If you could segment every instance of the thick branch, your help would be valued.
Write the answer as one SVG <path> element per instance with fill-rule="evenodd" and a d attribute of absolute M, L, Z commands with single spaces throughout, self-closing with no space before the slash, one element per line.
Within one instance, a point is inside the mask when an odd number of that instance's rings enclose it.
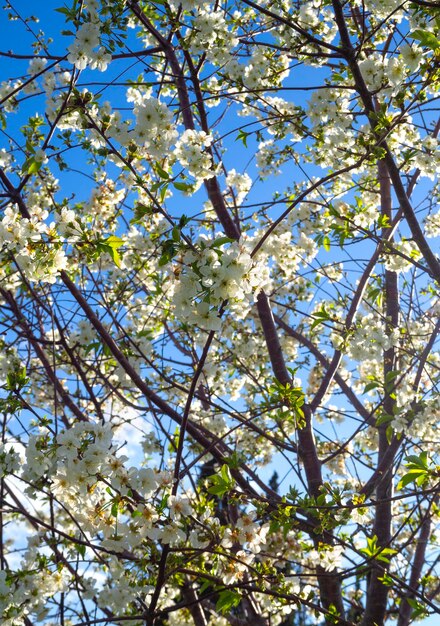
<path fill-rule="evenodd" d="M 291 377 L 287 369 L 278 336 L 269 300 L 265 293 L 262 291 L 258 294 L 257 301 L 257 308 L 261 324 L 265 338 L 273 371 L 278 381 L 284 385 L 291 382 Z"/>
<path fill-rule="evenodd" d="M 410 590 L 407 594 L 401 601 L 397 626 L 409 626 L 412 608 L 407 600 L 414 598 L 417 589 L 420 583 L 420 578 L 425 560 L 425 556 L 429 538 L 431 533 L 431 514 L 429 509 L 426 513 L 420 528 L 420 532 L 411 568 L 411 573 L 409 583 Z"/>
<path fill-rule="evenodd" d="M 312 424 L 312 413 L 309 406 L 305 405 L 303 407 L 306 425 L 298 431 L 298 453 L 303 463 L 310 495 L 315 497 L 319 496 L 322 480 L 321 465 L 317 453 Z M 260 292 L 257 299 L 257 307 L 267 346 L 274 374 L 279 382 L 285 385 L 291 382 L 291 377 L 287 369 L 278 336 L 269 300 L 264 292 Z M 324 608 L 328 609 L 330 605 L 334 605 L 342 618 L 344 614 L 344 610 L 339 580 L 337 576 L 331 577 L 326 576 L 324 570 L 318 566 L 317 572 L 321 601 Z M 318 544 L 322 537 L 314 537 L 314 541 Z"/>
<path fill-rule="evenodd" d="M 344 55 L 353 76 L 357 90 L 363 103 L 373 134 L 385 152 L 383 161 L 387 168 L 398 200 L 413 237 L 429 268 L 433 278 L 440 283 L 440 263 L 427 242 L 407 194 L 391 150 L 385 138 L 376 129 L 376 121 L 374 101 L 364 80 L 357 61 L 357 54 L 351 43 L 340 0 L 332 0 L 336 22 L 338 26 L 341 42 L 345 51 Z"/>
<path fill-rule="evenodd" d="M 383 478 L 378 484 L 376 490 L 376 508 L 373 533 L 377 538 L 378 546 L 385 547 L 389 545 L 391 539 L 393 474 L 392 469 L 394 455 L 388 454 L 389 460 L 389 465 L 385 471 Z M 385 620 L 389 587 L 383 583 L 383 573 L 389 569 L 389 564 L 373 562 L 367 594 L 366 606 L 362 626 L 368 626 L 373 623 L 383 624 Z M 399 319 L 398 275 L 393 271 L 385 270 L 384 312 L 386 321 L 386 333 L 389 337 L 398 325 Z M 395 404 L 395 396 L 391 392 L 389 375 L 396 369 L 396 351 L 393 346 L 384 352 L 383 365 L 384 387 L 383 410 L 386 415 L 393 415 Z M 384 161 L 379 161 L 378 166 L 382 217 L 387 219 L 389 224 L 392 217 L 392 209 L 391 186 L 387 168 Z M 388 441 L 387 428 L 388 424 L 384 422 L 378 427 L 379 437 L 378 464 L 382 462 L 391 447 Z M 388 228 L 382 233 L 386 238 Z"/>

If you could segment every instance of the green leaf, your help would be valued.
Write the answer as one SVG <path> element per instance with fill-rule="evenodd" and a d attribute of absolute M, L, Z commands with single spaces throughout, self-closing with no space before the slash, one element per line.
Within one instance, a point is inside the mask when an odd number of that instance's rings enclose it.
<path fill-rule="evenodd" d="M 54 8 L 54 11 L 65 15 L 67 16 L 71 16 L 72 12 L 69 8 L 65 7 L 57 7 L 59 8 Z"/>
<path fill-rule="evenodd" d="M 92 351 L 97 351 L 101 348 L 101 344 L 99 341 L 95 341 L 83 347 L 83 350 L 86 356 Z"/>
<path fill-rule="evenodd" d="M 392 440 L 394 434 L 394 430 L 391 424 L 386 428 L 386 432 L 385 433 L 388 444 L 390 444 Z"/>
<path fill-rule="evenodd" d="M 326 495 L 325 493 L 323 494 L 319 494 L 321 495 L 317 496 L 316 501 L 317 505 L 321 507 L 325 505 L 326 503 Z"/>
<path fill-rule="evenodd" d="M 213 485 L 207 489 L 208 493 L 221 497 L 222 497 L 228 492 L 232 490 L 235 484 L 235 482 L 232 477 L 229 467 L 226 464 L 221 467 L 220 474 L 215 474 L 208 477 L 208 479 Z"/>
<path fill-rule="evenodd" d="M 184 214 L 180 217 L 179 222 L 179 228 L 181 229 L 185 227 L 188 223 L 191 220 Z"/>
<path fill-rule="evenodd" d="M 118 516 L 119 504 L 116 500 L 112 505 L 111 508 L 111 514 L 113 517 L 117 517 Z"/>
<path fill-rule="evenodd" d="M 376 422 L 376 426 L 381 426 L 379 425 L 385 424 L 391 422 L 394 418 L 394 416 L 389 414 L 383 413 L 377 418 Z"/>
<path fill-rule="evenodd" d="M 420 41 L 422 45 L 431 49 L 435 51 L 440 47 L 440 41 L 432 32 L 419 29 L 417 29 L 409 35 L 414 39 Z"/>
<path fill-rule="evenodd" d="M 107 249 L 106 251 L 110 254 L 116 266 L 119 268 L 121 267 L 121 258 L 118 251 L 120 247 L 124 245 L 124 241 L 120 238 L 112 235 L 105 240 L 104 244 Z"/>
<path fill-rule="evenodd" d="M 7 373 L 6 378 L 6 383 L 3 387 L 8 391 L 18 391 L 22 389 L 29 381 L 27 375 L 26 366 L 18 367 L 18 368 Z"/>
<path fill-rule="evenodd" d="M 240 465 L 243 461 L 243 454 L 235 451 L 228 457 L 227 462 L 227 464 L 229 468 L 234 469 L 238 469 Z"/>
<path fill-rule="evenodd" d="M 133 223 L 141 223 L 144 217 L 152 215 L 155 211 L 151 205 L 146 205 L 142 203 L 136 203 L 134 207 L 134 218 L 130 221 Z"/>
<path fill-rule="evenodd" d="M 82 544 L 75 544 L 76 551 L 84 558 L 85 556 L 86 550 L 86 546 Z"/>
<path fill-rule="evenodd" d="M 162 253 L 158 265 L 161 267 L 165 265 L 171 261 L 175 255 L 177 251 L 176 242 L 172 239 L 167 239 L 162 245 Z"/>
<path fill-rule="evenodd" d="M 204 579 L 200 579 L 200 583 L 201 581 L 202 583 L 199 590 L 199 595 L 203 595 L 203 593 L 212 587 L 212 581 Z"/>
<path fill-rule="evenodd" d="M 170 176 L 168 172 L 167 172 L 158 164 L 157 165 L 156 163 L 155 170 L 162 179 L 169 180 Z"/>
<path fill-rule="evenodd" d="M 413 482 L 420 486 L 424 485 L 427 481 L 430 474 L 428 457 L 428 453 L 424 450 L 419 456 L 413 455 L 406 457 L 406 466 L 409 471 L 402 477 L 398 485 L 398 490 Z"/>
<path fill-rule="evenodd" d="M 164 494 L 157 508 L 157 512 L 160 513 L 162 513 L 165 509 L 167 506 L 168 502 L 169 494 Z"/>
<path fill-rule="evenodd" d="M 164 201 L 167 193 L 168 187 L 168 183 L 167 183 L 163 185 L 162 186 L 160 190 L 160 197 L 162 202 Z"/>
<path fill-rule="evenodd" d="M 379 387 L 379 383 L 376 381 L 372 381 L 366 385 L 363 391 L 363 393 L 367 393 L 367 392 L 377 388 Z"/>
<path fill-rule="evenodd" d="M 174 226 L 172 230 L 172 238 L 177 244 L 180 240 L 181 234 L 178 226 Z"/>
<path fill-rule="evenodd" d="M 230 609 L 236 607 L 240 604 L 241 598 L 240 594 L 238 592 L 230 590 L 226 590 L 219 593 L 219 597 L 216 604 L 216 610 L 224 614 L 230 611 Z"/>
<path fill-rule="evenodd" d="M 188 192 L 189 191 L 193 188 L 191 184 L 184 183 L 180 182 L 174 182 L 173 185 L 176 189 L 184 192 Z"/>
<path fill-rule="evenodd" d="M 377 543 L 378 539 L 376 535 L 374 535 L 370 538 L 367 537 L 367 546 L 364 548 L 360 548 L 360 552 L 364 554 L 369 558 L 371 558 L 388 563 L 390 562 L 388 556 L 391 556 L 397 553 L 397 550 L 385 547 L 380 547 Z"/>
<path fill-rule="evenodd" d="M 215 239 L 211 244 L 210 247 L 213 248 L 217 248 L 228 243 L 231 243 L 235 240 L 225 236 L 224 237 L 220 237 Z"/>
<path fill-rule="evenodd" d="M 414 620 L 420 617 L 427 617 L 428 615 L 425 605 L 415 599 L 407 598 L 407 601 L 410 606 L 413 610 L 411 613 L 411 620 Z"/>
<path fill-rule="evenodd" d="M 387 383 L 392 381 L 399 376 L 400 372 L 399 370 L 391 370 L 393 371 L 389 371 L 386 373 L 385 380 Z"/>
<path fill-rule="evenodd" d="M 418 456 L 414 455 L 411 455 L 405 458 L 405 462 L 406 460 L 408 462 L 408 466 L 414 466 L 427 470 L 428 468 L 428 453 L 425 451 Z"/>
<path fill-rule="evenodd" d="M 331 316 L 330 315 L 325 309 L 324 305 L 322 305 L 321 309 L 313 314 L 313 321 L 310 326 L 311 331 L 312 330 L 317 326 L 323 322 L 331 320 Z"/>
<path fill-rule="evenodd" d="M 404 487 L 413 482 L 415 482 L 423 476 L 423 478 L 426 474 L 427 473 L 423 470 L 411 470 L 411 471 L 405 474 L 399 482 L 397 488 L 400 489 Z"/>
<path fill-rule="evenodd" d="M 225 482 L 230 483 L 232 483 L 233 482 L 230 470 L 228 466 L 229 465 L 224 464 L 221 469 L 221 476 Z"/>
<path fill-rule="evenodd" d="M 369 289 L 368 296 L 372 301 L 372 302 L 376 302 L 378 306 L 381 306 L 383 297 L 383 289 L 379 287 L 378 288 L 374 288 L 370 290 Z"/>
<path fill-rule="evenodd" d="M 246 132 L 241 129 L 239 129 L 238 134 L 235 140 L 236 141 L 242 141 L 242 142 L 246 148 L 247 146 L 247 137 L 251 134 Z"/>
<path fill-rule="evenodd" d="M 27 159 L 23 165 L 22 170 L 23 174 L 34 174 L 38 172 L 41 168 L 42 167 L 42 163 L 41 161 L 37 161 L 34 157 L 30 157 L 32 158 Z"/>
<path fill-rule="evenodd" d="M 395 382 L 394 384 L 395 379 L 399 376 L 400 372 L 398 370 L 388 371 L 385 377 L 385 381 L 384 388 L 387 393 L 390 394 L 395 390 Z"/>

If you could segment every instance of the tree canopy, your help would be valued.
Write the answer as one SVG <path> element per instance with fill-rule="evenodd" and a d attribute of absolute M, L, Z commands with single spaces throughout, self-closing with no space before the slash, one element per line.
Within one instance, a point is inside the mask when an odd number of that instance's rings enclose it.
<path fill-rule="evenodd" d="M 440 279 L 439 143 L 440 19 L 438 3 L 422 0 L 114 0 L 74 0 L 57 7 L 8 0 L 2 11 L 0 107 L 0 408 L 3 422 L 0 452 L 0 611 L 4 626 L 82 626 L 124 624 L 135 626 L 210 626 L 405 625 L 440 611 L 439 551 Z"/>

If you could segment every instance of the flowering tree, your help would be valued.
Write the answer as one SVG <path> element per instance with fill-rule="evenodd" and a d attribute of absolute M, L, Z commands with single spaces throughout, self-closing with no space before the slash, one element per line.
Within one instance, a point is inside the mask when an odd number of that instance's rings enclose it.
<path fill-rule="evenodd" d="M 2 67 L 10 77 L 0 84 L 1 148 L 0 287 L 2 440 L 0 444 L 0 608 L 5 626 L 112 624 L 218 626 L 326 624 L 377 626 L 394 622 L 401 626 L 440 610 L 438 540 L 440 467 L 438 463 L 440 263 L 435 251 L 440 236 L 438 122 L 440 23 L 437 2 L 422 0 L 260 0 L 76 0 L 59 8 L 36 7 L 41 21 L 23 12 L 23 3 L 10 0 L 1 16 L 11 39 L 1 45 Z"/>

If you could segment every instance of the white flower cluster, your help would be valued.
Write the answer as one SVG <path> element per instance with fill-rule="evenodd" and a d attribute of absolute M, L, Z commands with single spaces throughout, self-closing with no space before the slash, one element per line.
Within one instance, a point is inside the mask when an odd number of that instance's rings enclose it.
<path fill-rule="evenodd" d="M 4 81 L 0 83 L 0 101 L 2 101 L 2 108 L 5 113 L 12 113 L 18 111 L 17 100 L 10 94 L 17 92 L 21 88 L 23 81 L 21 80 L 16 80 L 14 81 Z"/>
<path fill-rule="evenodd" d="M 400 49 L 400 54 L 404 64 L 409 72 L 417 71 L 419 67 L 423 57 L 423 50 L 414 43 L 411 45 L 407 44 L 403 45 Z"/>
<path fill-rule="evenodd" d="M 140 576 L 136 581 L 133 576 L 128 576 L 126 568 L 118 561 L 116 556 L 108 558 L 108 569 L 111 574 L 108 574 L 105 583 L 99 591 L 97 595 L 98 605 L 104 609 L 110 610 L 115 614 L 119 614 L 141 598 L 147 604 L 149 603 L 151 592 L 155 589 L 149 585 Z M 127 623 L 134 625 L 140 623 L 134 620 Z"/>
<path fill-rule="evenodd" d="M 108 229 L 110 224 L 111 229 L 115 229 L 118 221 L 114 218 L 117 214 L 117 207 L 126 196 L 127 190 L 123 188 L 117 189 L 115 182 L 111 179 L 105 176 L 91 192 L 91 196 L 88 202 L 83 205 L 83 212 L 87 215 L 92 217 L 94 229 L 101 232 L 104 228 Z"/>
<path fill-rule="evenodd" d="M 404 48 L 398 57 L 386 57 L 385 59 L 379 54 L 372 54 L 358 64 L 367 86 L 371 91 L 375 91 L 385 87 L 390 88 L 392 93 L 403 83 L 407 75 L 413 68 L 419 65 L 421 57 L 420 52 L 416 47 L 414 51 Z"/>
<path fill-rule="evenodd" d="M 279 55 L 274 58 L 268 54 L 264 47 L 256 49 L 253 53 L 246 66 L 240 66 L 241 72 L 239 78 L 248 89 L 260 89 L 266 87 L 274 87 L 274 85 L 279 84 L 288 77 L 290 61 L 288 55 Z M 231 75 L 229 65 L 227 69 L 229 75 Z M 265 97 L 266 102 L 268 97 Z"/>
<path fill-rule="evenodd" d="M 302 278 L 298 274 L 298 268 L 302 265 L 307 266 L 319 252 L 319 247 L 311 236 L 324 231 L 324 225 L 318 214 L 313 209 L 313 205 L 304 203 L 291 213 L 287 220 L 277 228 L 265 242 L 262 249 L 263 253 L 275 262 L 272 273 L 281 275 L 289 280 L 291 293 L 299 289 L 298 293 L 303 290 Z M 295 275 L 295 281 L 290 281 L 292 275 Z"/>
<path fill-rule="evenodd" d="M 359 68 L 363 78 L 369 90 L 374 91 L 379 90 L 384 85 L 385 81 L 384 62 L 381 56 L 375 55 L 376 56 L 371 56 L 359 62 Z"/>
<path fill-rule="evenodd" d="M 57 217 L 57 232 L 62 236 L 68 238 L 70 242 L 78 240 L 82 233 L 82 227 L 80 222 L 77 218 L 77 213 L 71 209 L 66 208 L 68 207 L 63 207 L 60 213 Z"/>
<path fill-rule="evenodd" d="M 42 236 L 50 234 L 51 228 L 44 221 L 48 216 L 48 212 L 35 207 L 31 209 L 31 219 L 21 217 L 17 209 L 10 206 L 5 209 L 3 218 L 0 223 L 0 243 L 1 251 L 0 256 L 6 261 L 13 256 L 16 263 L 27 278 L 32 281 L 55 283 L 58 272 L 67 267 L 67 258 L 63 250 L 55 244 L 46 244 Z"/>
<path fill-rule="evenodd" d="M 388 17 L 392 14 L 393 20 L 400 21 L 402 18 L 403 12 L 397 9 L 402 8 L 402 3 L 398 0 L 368 0 L 365 3 L 365 7 L 367 11 L 371 12 L 375 19 L 379 21 Z"/>
<path fill-rule="evenodd" d="M 217 569 L 217 575 L 225 585 L 229 585 L 244 579 L 249 568 L 249 566 L 254 562 L 254 555 L 247 553 L 243 550 L 238 550 L 235 555 L 233 560 L 227 559 L 219 559 Z"/>
<path fill-rule="evenodd" d="M 128 269 L 136 268 L 139 278 L 147 288 L 154 289 L 154 280 L 151 270 L 151 263 L 158 263 L 159 259 L 156 259 L 154 253 L 157 243 L 157 239 L 167 231 L 169 227 L 168 223 L 160 213 L 155 213 L 144 217 L 144 225 L 149 235 L 145 237 L 145 233 L 132 225 L 124 237 L 126 244 L 126 251 L 123 258 L 122 267 Z M 139 267 L 139 258 L 151 258 L 148 268 L 143 264 Z M 149 199 L 142 194 L 138 194 L 140 203 L 147 203 Z M 163 290 L 167 292 L 171 285 L 164 285 Z M 153 317 L 150 310 L 149 317 Z M 142 320 L 142 316 L 138 319 Z"/>
<path fill-rule="evenodd" d="M 43 58 L 39 57 L 34 57 L 30 62 L 28 67 L 27 72 L 30 76 L 34 77 L 44 70 L 44 69 L 47 64 L 47 60 Z M 29 95 L 38 93 L 39 89 L 37 78 L 26 83 L 23 87 L 23 93 L 29 94 Z M 44 75 L 43 77 L 43 84 L 44 82 Z"/>
<path fill-rule="evenodd" d="M 440 236 L 440 210 L 427 216 L 425 223 L 425 231 L 427 237 L 435 237 Z"/>
<path fill-rule="evenodd" d="M 228 173 L 226 177 L 226 182 L 227 186 L 231 188 L 234 192 L 234 201 L 237 206 L 241 205 L 241 204 L 248 193 L 252 185 L 252 181 L 248 174 L 241 174 L 237 173 L 235 169 L 231 169 Z"/>
<path fill-rule="evenodd" d="M 314 35 L 329 43 L 332 42 L 338 33 L 337 27 L 331 10 L 325 7 L 323 3 L 312 0 L 305 0 L 297 4 L 298 8 L 289 18 L 294 21 L 304 29 L 312 31 Z M 322 64 L 323 59 L 316 54 L 316 46 L 308 42 L 305 37 L 289 26 L 280 24 L 277 28 L 277 33 L 281 47 L 292 48 L 296 48 L 296 52 L 301 59 L 305 64 L 316 65 Z M 289 8 L 293 5 L 290 3 Z"/>
<path fill-rule="evenodd" d="M 19 469 L 21 464 L 19 454 L 15 451 L 13 447 L 9 447 L 4 444 L 0 444 L 0 478 L 1 478 L 9 474 L 15 474 Z"/>
<path fill-rule="evenodd" d="M 366 506 L 354 506 L 350 512 L 350 519 L 353 523 L 362 525 L 368 523 L 370 520 L 372 515 L 370 507 Z"/>
<path fill-rule="evenodd" d="M 279 168 L 282 159 L 279 156 L 279 148 L 272 139 L 258 143 L 258 151 L 256 155 L 256 162 L 261 177 L 265 178 L 271 175 L 276 176 L 281 173 Z"/>
<path fill-rule="evenodd" d="M 154 158 L 161 159 L 170 152 L 171 147 L 177 137 L 177 132 L 174 126 L 172 113 L 168 107 L 164 103 L 153 97 L 148 93 L 140 94 L 136 101 L 134 112 L 136 119 L 136 126 L 130 134 L 130 139 L 139 146 L 145 149 L 148 154 Z"/>
<path fill-rule="evenodd" d="M 394 346 L 398 345 L 400 337 L 399 329 L 394 329 L 390 335 L 386 334 L 384 321 L 371 313 L 369 313 L 357 319 L 356 328 L 350 335 L 346 346 L 342 336 L 334 332 L 331 337 L 334 347 L 342 350 L 347 353 L 349 357 L 357 361 L 364 361 L 381 359 L 384 352 Z"/>
<path fill-rule="evenodd" d="M 329 545 L 321 544 L 317 550 L 313 550 L 307 554 L 310 566 L 315 567 L 318 565 L 328 572 L 333 571 L 339 567 L 342 559 L 343 551 L 343 547 L 336 545 Z"/>
<path fill-rule="evenodd" d="M 219 413 L 215 413 L 211 410 L 204 410 L 200 402 L 198 401 L 193 401 L 192 408 L 192 418 L 195 422 L 200 424 L 205 428 L 219 437 L 225 436 L 228 432 L 228 426 L 224 417 Z M 211 392 L 216 389 L 215 385 L 216 381 L 212 377 L 208 377 Z M 223 380 L 217 386 L 221 387 L 221 383 L 225 384 Z M 209 374 L 209 367 L 210 363 L 208 363 L 208 376 Z M 204 374 L 206 378 L 206 373 L 204 369 Z M 211 386 L 211 381 L 213 382 L 213 386 Z"/>
<path fill-rule="evenodd" d="M 100 43 L 100 31 L 99 22 L 90 21 L 83 24 L 78 30 L 75 37 L 75 41 L 68 47 L 68 61 L 74 65 L 79 70 L 83 70 L 88 66 L 92 69 L 97 69 L 103 72 L 107 69 L 112 57 Z"/>
<path fill-rule="evenodd" d="M 268 133 L 278 139 L 288 136 L 291 141 L 298 141 L 302 137 L 295 125 L 295 121 L 302 109 L 280 97 L 265 96 L 263 102 L 259 103 L 257 108 L 255 105 L 244 103 L 239 115 L 253 117 L 259 119 L 267 129 Z"/>
<path fill-rule="evenodd" d="M 179 160 L 182 166 L 186 168 L 189 174 L 196 179 L 196 185 L 201 185 L 203 180 L 212 178 L 218 173 L 213 167 L 213 163 L 211 155 L 207 153 L 205 149 L 211 145 L 213 140 L 212 136 L 202 131 L 187 129 L 181 136 L 177 142 L 174 152 L 175 157 Z"/>
<path fill-rule="evenodd" d="M 42 57 L 34 57 L 30 62 L 27 70 L 28 74 L 33 75 L 37 74 L 42 71 L 43 71 L 45 67 L 47 64 L 47 59 L 46 59 Z"/>
<path fill-rule="evenodd" d="M 339 217 L 336 217 L 328 215 L 328 221 L 330 225 L 333 221 L 337 224 L 344 225 L 349 218 L 350 223 L 363 229 L 366 229 L 372 225 L 377 221 L 380 210 L 378 205 L 379 201 L 379 198 L 373 194 L 364 193 L 356 204 L 356 208 L 341 200 L 336 200 L 333 204 L 334 209 L 338 212 Z"/>
<path fill-rule="evenodd" d="M 226 528 L 221 544 L 226 548 L 230 548 L 238 542 L 243 547 L 245 547 L 255 554 L 260 552 L 265 543 L 269 528 L 269 524 L 261 524 L 255 521 L 256 513 L 252 511 L 239 517 L 233 529 Z"/>
<path fill-rule="evenodd" d="M 190 11 L 204 9 L 211 3 L 211 0 L 175 0 L 170 2 L 170 6 L 176 11 L 180 9 L 183 11 Z"/>
<path fill-rule="evenodd" d="M 350 101 L 345 91 L 337 88 L 325 88 L 313 92 L 307 107 L 308 117 L 315 127 L 317 137 L 321 138 L 317 143 L 317 148 L 313 156 L 322 167 L 331 167 L 343 157 L 345 162 L 354 163 L 355 159 L 353 147 L 355 142 L 355 135 L 351 128 L 352 122 L 352 117 L 350 113 Z"/>
<path fill-rule="evenodd" d="M 187 540 L 186 526 L 188 518 L 193 512 L 189 497 L 182 495 L 177 497 L 169 495 L 166 510 L 159 514 L 153 504 L 153 494 L 160 489 L 170 490 L 173 476 L 167 471 L 160 472 L 150 467 L 126 467 L 127 457 L 117 455 L 113 437 L 113 430 L 110 423 L 102 424 L 81 422 L 58 434 L 53 442 L 49 433 L 44 429 L 29 438 L 26 453 L 26 460 L 21 477 L 30 484 L 29 493 L 33 490 L 35 484 L 42 479 L 50 485 L 50 491 L 81 527 L 83 531 L 93 536 L 102 535 L 101 545 L 112 550 L 135 549 L 147 538 L 174 546 Z M 135 492 L 140 501 L 135 515 L 128 515 L 123 510 L 118 517 L 118 538 L 115 538 L 116 515 L 111 512 L 112 497 L 110 489 L 121 496 L 129 498 Z"/>
<path fill-rule="evenodd" d="M 193 21 L 193 27 L 189 31 L 186 37 L 189 46 L 193 54 L 205 53 L 210 61 L 219 65 L 223 65 L 230 60 L 233 49 L 238 43 L 238 38 L 229 29 L 223 11 L 216 11 L 200 9 Z"/>
<path fill-rule="evenodd" d="M 6 168 L 11 164 L 12 160 L 12 155 L 9 153 L 3 148 L 1 149 L 0 150 L 0 167 L 5 168 Z"/>
<path fill-rule="evenodd" d="M 434 181 L 440 173 L 440 142 L 438 138 L 430 136 L 427 136 L 422 140 L 421 145 L 416 143 L 415 147 L 419 149 L 418 150 L 411 162 L 414 166 L 419 168 L 422 176 L 425 176 Z"/>
<path fill-rule="evenodd" d="M 397 416 L 393 419 L 392 424 L 393 429 L 399 433 L 407 433 L 410 427 L 412 433 L 422 440 L 433 441 L 437 441 L 438 437 L 438 417 L 440 413 L 440 399 L 437 397 L 425 402 L 423 407 L 413 412 L 408 413 L 409 408 L 413 398 L 409 397 L 406 405 L 402 407 Z"/>
<path fill-rule="evenodd" d="M 71 76 L 70 72 L 56 72 L 46 71 L 42 78 L 42 86 L 46 96 L 46 106 L 45 113 L 49 121 L 53 122 L 62 106 L 63 108 L 63 114 L 57 122 L 57 127 L 61 130 L 67 129 L 78 130 L 82 127 L 81 112 L 79 107 L 65 107 L 65 100 L 66 98 L 64 88 L 70 84 Z M 83 98 L 88 91 L 84 89 L 81 93 Z"/>
<path fill-rule="evenodd" d="M 38 552 L 30 549 L 25 555 L 21 565 L 22 573 L 19 577 L 8 576 L 7 570 L 0 571 L 0 613 L 2 617 L 2 626 L 15 626 L 29 621 L 28 617 L 33 614 L 42 618 L 46 615 L 47 603 L 48 598 L 53 597 L 56 593 L 67 591 L 68 587 L 68 582 L 66 574 L 63 570 L 41 568 L 38 559 Z"/>
<path fill-rule="evenodd" d="M 386 255 L 385 260 L 385 266 L 387 270 L 393 271 L 398 273 L 410 270 L 413 266 L 411 259 L 417 260 L 421 255 L 420 251 L 415 245 L 408 241 L 404 240 L 393 245 L 396 252 Z M 399 252 L 403 255 L 402 257 Z"/>
<path fill-rule="evenodd" d="M 217 314 L 221 304 L 226 300 L 238 318 L 244 318 L 247 314 L 256 295 L 268 281 L 268 269 L 263 263 L 253 261 L 244 245 L 238 242 L 233 242 L 226 251 L 218 247 L 206 246 L 198 255 L 191 251 L 185 253 L 184 262 L 187 269 L 182 274 L 175 290 L 174 299 L 175 312 L 178 317 L 186 319 L 189 324 L 208 330 L 218 330 L 221 326 L 221 321 Z"/>
<path fill-rule="evenodd" d="M 17 370 L 22 367 L 22 363 L 14 347 L 8 347 L 8 339 L 6 335 L 0 335 L 0 384 L 4 384 L 9 373 Z"/>

